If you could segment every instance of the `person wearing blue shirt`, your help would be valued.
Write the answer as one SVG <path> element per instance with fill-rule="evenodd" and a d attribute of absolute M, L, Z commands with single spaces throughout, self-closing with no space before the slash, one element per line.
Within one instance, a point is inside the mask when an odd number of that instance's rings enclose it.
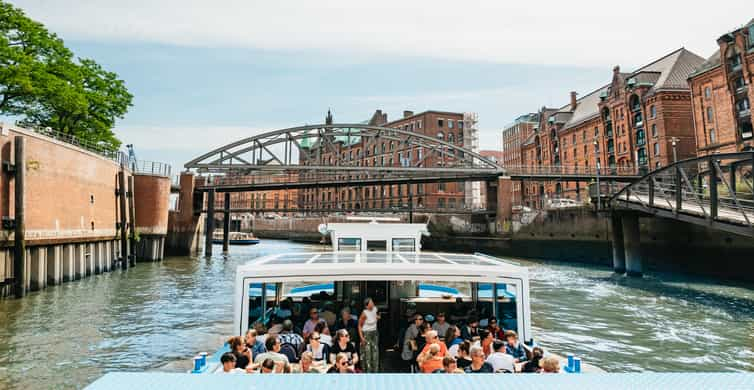
<path fill-rule="evenodd" d="M 512 356 L 515 360 L 515 362 L 525 362 L 528 358 L 525 350 L 522 344 L 519 342 L 518 337 L 516 332 L 512 330 L 507 330 L 504 335 L 507 341 L 506 349 L 506 353 Z"/>
<path fill-rule="evenodd" d="M 257 355 L 262 353 L 267 352 L 266 348 L 263 342 L 257 336 L 257 331 L 254 329 L 249 329 L 246 334 L 245 339 L 246 344 L 247 348 L 251 351 L 252 355 L 252 361 L 255 359 Z"/>

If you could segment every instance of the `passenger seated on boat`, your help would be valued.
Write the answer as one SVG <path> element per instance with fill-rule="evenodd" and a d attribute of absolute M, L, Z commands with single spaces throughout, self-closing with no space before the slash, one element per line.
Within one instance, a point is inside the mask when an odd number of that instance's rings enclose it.
<path fill-rule="evenodd" d="M 236 359 L 235 355 L 231 352 L 226 352 L 221 356 L 220 360 L 222 367 L 214 373 L 221 374 L 231 374 L 244 373 L 245 371 L 239 368 L 236 368 Z"/>
<path fill-rule="evenodd" d="M 548 356 L 541 360 L 541 366 L 542 368 L 541 373 L 560 373 L 560 362 L 556 357 L 552 356 Z"/>
<path fill-rule="evenodd" d="M 468 340 L 464 340 L 461 344 L 458 344 L 456 360 L 457 366 L 462 369 L 464 369 L 470 365 L 472 361 L 470 355 L 471 344 Z"/>
<path fill-rule="evenodd" d="M 467 310 L 463 302 L 463 299 L 459 297 L 456 300 L 453 306 L 452 310 L 450 314 L 450 322 L 456 324 L 460 324 L 465 322 L 469 317 Z"/>
<path fill-rule="evenodd" d="M 337 331 L 335 337 L 332 348 L 330 348 L 330 362 L 334 364 L 338 355 L 343 354 L 347 357 L 349 367 L 350 366 L 355 366 L 359 361 L 359 356 L 354 345 L 350 340 L 350 336 L 346 330 L 342 329 Z"/>
<path fill-rule="evenodd" d="M 302 336 L 306 339 L 309 335 L 309 334 L 313 332 L 317 324 L 325 322 L 325 320 L 319 317 L 319 310 L 315 307 L 311 307 L 309 310 L 309 319 L 304 323 L 302 331 Z"/>
<path fill-rule="evenodd" d="M 357 320 L 353 318 L 350 308 L 346 307 L 341 310 L 340 315 L 336 322 L 333 329 L 337 332 L 338 330 L 345 329 L 349 334 L 352 339 L 355 340 L 358 334 L 357 329 L 358 325 Z"/>
<path fill-rule="evenodd" d="M 447 355 L 447 348 L 445 344 L 439 339 L 438 332 L 435 330 L 428 330 L 425 334 L 426 345 L 421 352 L 423 354 L 427 352 L 432 345 L 438 345 L 438 348 L 440 348 L 439 355 L 441 358 Z"/>
<path fill-rule="evenodd" d="M 315 327 L 314 331 L 320 334 L 320 342 L 327 345 L 328 347 L 332 347 L 332 338 L 330 334 L 330 331 L 325 322 L 319 322 Z"/>
<path fill-rule="evenodd" d="M 271 359 L 275 362 L 289 362 L 287 356 L 280 353 L 281 345 L 280 341 L 277 336 L 273 335 L 269 335 L 265 341 L 265 347 L 267 351 L 256 356 L 254 362 L 257 363 L 263 362 L 267 359 Z"/>
<path fill-rule="evenodd" d="M 334 357 L 335 364 L 329 369 L 328 369 L 327 373 L 355 373 L 353 366 L 349 362 L 348 355 L 345 353 L 339 353 Z"/>
<path fill-rule="evenodd" d="M 516 332 L 512 330 L 505 331 L 505 338 L 507 342 L 506 348 L 506 352 L 514 358 L 516 362 L 523 362 L 527 360 L 527 356 L 526 351 L 519 341 L 518 337 Z"/>
<path fill-rule="evenodd" d="M 263 341 L 258 337 L 257 330 L 253 329 L 249 329 L 245 336 L 245 343 L 247 348 L 251 353 L 251 357 L 250 361 L 254 361 L 254 359 L 259 353 L 267 352 Z"/>
<path fill-rule="evenodd" d="M 456 357 L 458 345 L 464 341 L 461 336 L 461 332 L 459 327 L 452 325 L 446 330 L 444 341 L 446 345 L 451 356 Z M 455 348 L 455 351 L 450 351 Z"/>
<path fill-rule="evenodd" d="M 336 321 L 337 317 L 334 311 L 334 305 L 330 300 L 323 305 L 324 310 L 320 313 L 320 317 L 324 319 L 328 326 L 329 327 L 333 327 Z M 320 293 L 327 296 L 325 292 Z"/>
<path fill-rule="evenodd" d="M 428 345 L 427 351 L 420 354 L 417 360 L 419 363 L 420 368 L 422 373 L 431 373 L 442 368 L 442 364 L 443 358 L 440 354 L 441 350 L 440 345 L 445 345 L 441 343 L 434 343 Z"/>
<path fill-rule="evenodd" d="M 306 351 L 312 353 L 314 361 L 327 361 L 329 354 L 330 348 L 328 345 L 321 342 L 321 335 L 315 331 L 311 333 L 309 339 L 309 343 L 306 348 Z"/>
<path fill-rule="evenodd" d="M 513 373 L 515 370 L 515 363 L 513 357 L 506 353 L 506 344 L 501 340 L 494 340 L 493 347 L 494 352 L 487 357 L 486 362 L 492 366 L 494 372 L 504 372 Z"/>
<path fill-rule="evenodd" d="M 247 349 L 243 338 L 239 336 L 234 336 L 227 341 L 230 347 L 230 350 L 235 357 L 236 364 L 236 368 L 245 369 L 248 364 L 252 361 L 251 355 L 251 351 Z"/>
<path fill-rule="evenodd" d="M 289 364 L 285 361 L 277 361 L 271 358 L 265 358 L 260 365 L 260 369 L 259 373 L 263 374 L 278 373 L 282 373 L 286 364 Z"/>
<path fill-rule="evenodd" d="M 436 331 L 443 341 L 448 330 L 452 325 L 446 321 L 446 317 L 444 312 L 439 312 L 437 315 L 437 319 L 432 325 L 432 329 Z"/>
<path fill-rule="evenodd" d="M 535 373 L 541 371 L 540 363 L 543 357 L 544 353 L 541 347 L 534 347 L 532 350 L 532 358 L 523 365 L 521 371 L 525 373 Z"/>
<path fill-rule="evenodd" d="M 423 316 L 420 314 L 415 314 L 413 323 L 408 327 L 404 335 L 403 343 L 402 358 L 405 361 L 412 361 L 414 358 L 415 351 L 417 351 L 417 345 L 416 340 L 420 333 L 420 327 L 424 322 Z"/>
<path fill-rule="evenodd" d="M 492 335 L 488 330 L 484 329 L 479 329 L 479 339 L 480 337 L 479 345 L 481 346 L 485 356 L 486 357 L 492 354 L 493 350 L 492 345 L 494 339 Z"/>
<path fill-rule="evenodd" d="M 293 331 L 293 324 L 291 320 L 285 320 L 282 325 L 283 325 L 282 332 L 277 336 L 280 340 L 281 344 L 289 344 L 293 347 L 297 354 L 297 355 L 301 353 L 303 349 L 304 340 L 301 336 Z"/>
<path fill-rule="evenodd" d="M 504 331 L 498 324 L 497 318 L 493 316 L 489 318 L 487 330 L 490 331 L 495 339 L 504 340 L 505 340 L 504 333 Z"/>
<path fill-rule="evenodd" d="M 479 329 L 478 327 L 479 323 L 478 318 L 474 317 L 469 317 L 468 324 L 461 328 L 462 336 L 463 339 L 471 341 L 475 341 L 479 340 Z"/>
<path fill-rule="evenodd" d="M 471 360 L 471 364 L 465 368 L 465 373 L 492 373 L 494 372 L 492 367 L 489 363 L 485 362 L 485 356 L 483 351 L 480 346 L 472 346 L 470 352 Z"/>
<path fill-rule="evenodd" d="M 458 373 L 456 372 L 464 373 L 464 371 L 459 369 L 456 362 L 456 359 L 450 356 L 445 356 L 442 360 L 442 368 L 433 371 L 433 373 Z"/>
<path fill-rule="evenodd" d="M 299 368 L 296 372 L 303 373 L 318 373 L 320 372 L 315 365 L 313 354 L 309 351 L 307 351 L 302 354 L 300 362 Z"/>

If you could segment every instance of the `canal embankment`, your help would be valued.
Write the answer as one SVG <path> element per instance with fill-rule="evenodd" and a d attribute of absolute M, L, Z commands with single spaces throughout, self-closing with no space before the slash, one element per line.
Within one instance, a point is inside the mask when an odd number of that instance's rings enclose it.
<path fill-rule="evenodd" d="M 0 214 L 3 218 L 0 233 L 0 297 L 23 296 L 26 291 L 33 291 L 113 270 L 117 266 L 141 260 L 153 261 L 162 259 L 167 223 L 170 186 L 169 167 L 163 164 L 128 161 L 122 153 L 98 149 L 93 145 L 77 142 L 75 138 L 48 130 L 35 131 L 0 123 L 0 156 L 3 162 L 3 171 L 0 180 Z"/>

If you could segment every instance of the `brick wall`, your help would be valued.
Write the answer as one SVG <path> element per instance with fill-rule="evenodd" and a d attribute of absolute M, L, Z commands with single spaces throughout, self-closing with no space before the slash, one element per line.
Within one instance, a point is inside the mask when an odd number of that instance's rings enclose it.
<path fill-rule="evenodd" d="M 163 235 L 167 233 L 169 207 L 170 187 L 170 178 L 161 176 L 134 174 L 134 194 L 136 217 L 136 224 L 137 232 L 142 235 L 146 234 Z"/>

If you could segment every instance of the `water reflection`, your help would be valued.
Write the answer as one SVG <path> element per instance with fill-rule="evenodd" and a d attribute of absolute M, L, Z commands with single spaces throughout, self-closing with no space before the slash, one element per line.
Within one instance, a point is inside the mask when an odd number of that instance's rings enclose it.
<path fill-rule="evenodd" d="M 233 309 L 231 294 L 236 266 L 266 254 L 322 248 L 283 241 L 265 240 L 260 245 L 252 247 L 233 247 L 230 257 L 218 254 L 211 258 L 171 258 L 156 264 L 139 264 L 136 268 L 105 274 L 30 294 L 26 299 L 0 301 L 0 388 L 82 387 L 108 371 L 139 370 L 160 370 L 181 371 L 188 368 L 190 357 L 197 352 L 214 350 L 231 330 Z M 554 263 L 523 262 L 532 269 L 532 307 L 535 336 L 544 345 L 560 353 L 572 352 L 609 371 L 694 371 L 753 370 L 752 329 L 754 322 L 754 291 L 747 286 L 731 286 L 715 281 L 668 275 L 651 275 L 639 280 L 613 276 L 609 269 Z"/>

